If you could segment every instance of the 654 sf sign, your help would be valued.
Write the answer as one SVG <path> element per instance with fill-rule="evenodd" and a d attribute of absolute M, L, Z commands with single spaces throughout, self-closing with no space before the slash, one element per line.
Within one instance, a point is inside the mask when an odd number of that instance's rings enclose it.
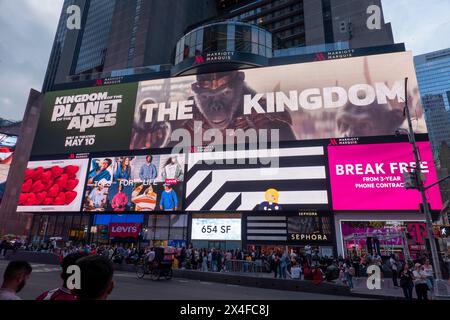
<path fill-rule="evenodd" d="M 194 218 L 192 221 L 192 225 L 191 240 L 241 240 L 241 219 L 198 219 Z"/>

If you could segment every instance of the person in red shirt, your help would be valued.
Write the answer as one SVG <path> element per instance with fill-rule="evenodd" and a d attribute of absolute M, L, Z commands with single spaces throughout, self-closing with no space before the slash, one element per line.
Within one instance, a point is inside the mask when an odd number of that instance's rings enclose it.
<path fill-rule="evenodd" d="M 76 264 L 77 260 L 78 260 L 88 255 L 82 252 L 76 252 L 66 256 L 63 260 L 61 265 L 62 269 L 61 277 L 63 281 L 62 286 L 56 289 L 50 290 L 43 293 L 35 299 L 38 300 L 50 300 L 73 301 L 78 299 L 67 287 L 67 280 L 70 275 L 71 274 L 67 274 L 67 270 L 69 266 Z"/>
<path fill-rule="evenodd" d="M 316 284 L 320 284 L 323 280 L 323 273 L 321 269 L 317 266 L 314 266 L 312 271 L 313 277 L 313 283 Z"/>

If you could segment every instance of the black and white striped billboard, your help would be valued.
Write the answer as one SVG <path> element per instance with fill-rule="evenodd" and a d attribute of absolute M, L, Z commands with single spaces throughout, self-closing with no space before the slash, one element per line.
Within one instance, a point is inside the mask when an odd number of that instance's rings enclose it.
<path fill-rule="evenodd" d="M 189 154 L 187 164 L 186 197 L 186 211 L 223 211 L 227 212 L 238 211 L 268 211 L 310 209 L 329 209 L 328 173 L 326 167 L 325 147 L 321 146 L 291 147 L 271 149 L 195 152 Z M 272 193 L 276 195 L 277 201 L 272 201 L 266 197 Z"/>

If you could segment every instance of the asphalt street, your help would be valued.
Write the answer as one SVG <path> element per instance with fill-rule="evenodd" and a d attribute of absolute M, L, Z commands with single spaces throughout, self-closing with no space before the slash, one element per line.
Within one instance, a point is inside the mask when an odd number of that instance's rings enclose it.
<path fill-rule="evenodd" d="M 257 288 L 200 281 L 187 279 L 175 278 L 169 281 L 165 280 L 153 281 L 147 276 L 143 279 L 137 279 L 134 273 L 117 271 L 114 276 L 115 284 L 115 288 L 109 299 L 114 300 L 340 300 L 357 299 L 341 296 L 325 295 L 317 294 Z M 26 286 L 19 294 L 22 299 L 29 300 L 33 300 L 44 291 L 55 288 L 61 285 L 61 281 L 59 275 L 60 271 L 58 267 L 53 265 L 32 264 L 33 271 Z M 2 276 L 8 261 L 0 260 L 0 273 Z"/>

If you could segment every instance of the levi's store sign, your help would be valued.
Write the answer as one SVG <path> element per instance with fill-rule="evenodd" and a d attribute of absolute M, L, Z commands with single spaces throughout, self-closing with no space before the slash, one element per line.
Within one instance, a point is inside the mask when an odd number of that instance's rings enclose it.
<path fill-rule="evenodd" d="M 141 225 L 138 223 L 111 223 L 109 226 L 109 234 L 111 238 L 137 238 L 139 234 L 141 231 Z"/>

